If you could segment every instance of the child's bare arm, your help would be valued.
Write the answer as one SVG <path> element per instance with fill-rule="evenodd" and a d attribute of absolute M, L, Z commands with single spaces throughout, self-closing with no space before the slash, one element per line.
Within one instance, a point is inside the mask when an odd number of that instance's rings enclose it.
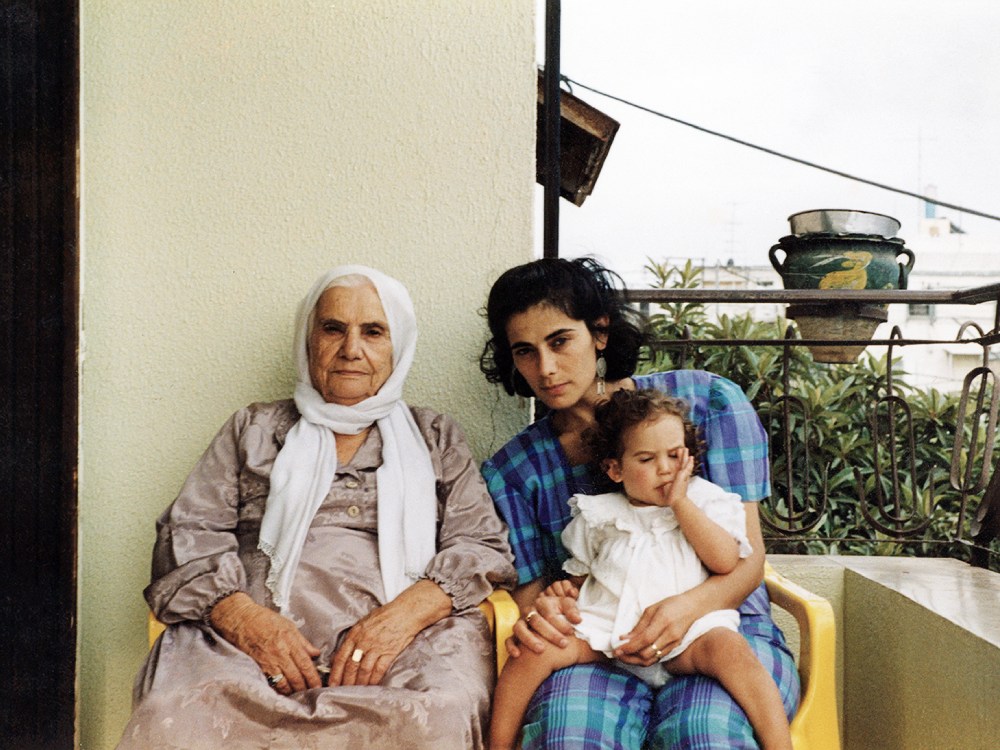
<path fill-rule="evenodd" d="M 679 455 L 680 466 L 671 489 L 671 505 L 683 534 L 695 550 L 699 558 L 712 573 L 723 574 L 731 572 L 739 561 L 739 546 L 734 537 L 706 515 L 687 495 L 688 484 L 693 471 L 694 462 L 685 446 Z"/>

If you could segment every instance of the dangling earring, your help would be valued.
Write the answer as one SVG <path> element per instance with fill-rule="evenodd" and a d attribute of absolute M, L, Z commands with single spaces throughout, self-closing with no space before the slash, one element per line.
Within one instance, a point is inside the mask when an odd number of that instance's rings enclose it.
<path fill-rule="evenodd" d="M 598 350 L 596 365 L 597 389 L 597 395 L 602 396 L 606 394 L 606 387 L 605 378 L 607 371 L 607 364 L 603 354 L 603 350 Z"/>

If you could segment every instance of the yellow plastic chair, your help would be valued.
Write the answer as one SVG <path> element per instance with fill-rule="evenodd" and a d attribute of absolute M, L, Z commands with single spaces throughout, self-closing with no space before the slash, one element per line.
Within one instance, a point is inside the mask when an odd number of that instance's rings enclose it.
<path fill-rule="evenodd" d="M 503 590 L 497 590 L 490 595 L 487 600 L 479 605 L 485 616 L 494 635 L 495 646 L 497 659 L 497 675 L 501 671 L 508 657 L 506 646 L 506 640 L 512 636 L 513 628 L 520 615 L 519 609 L 509 593 Z"/>
<path fill-rule="evenodd" d="M 802 693 L 799 708 L 791 724 L 792 741 L 795 750 L 840 750 L 841 746 L 836 698 L 836 629 L 832 607 L 826 600 L 793 583 L 776 572 L 769 563 L 765 565 L 765 582 L 771 602 L 792 615 L 798 623 L 800 651 L 797 661 Z M 504 643 L 512 634 L 512 628 L 519 616 L 517 606 L 506 592 L 497 592 L 487 601 L 495 608 L 497 625 L 494 631 L 497 648 L 498 670 L 502 668 L 507 656 Z M 487 614 L 492 627 L 495 621 Z"/>
<path fill-rule="evenodd" d="M 801 684 L 801 700 L 797 713 L 790 724 L 794 750 L 840 750 L 841 746 L 836 696 L 836 629 L 833 611 L 829 602 L 792 582 L 774 571 L 770 564 L 765 563 L 765 582 L 771 603 L 788 612 L 796 619 L 799 629 L 800 651 L 797 661 Z"/>
<path fill-rule="evenodd" d="M 768 563 L 765 568 L 765 581 L 771 602 L 794 616 L 799 626 L 800 653 L 797 662 L 802 688 L 802 696 L 799 708 L 791 724 L 792 739 L 795 750 L 841 750 L 835 683 L 836 631 L 832 607 L 826 600 L 793 583 L 774 571 Z M 506 641 L 512 634 L 513 627 L 519 616 L 519 609 L 507 591 L 496 591 L 480 605 L 494 635 L 498 674 L 507 660 Z M 149 613 L 148 634 L 150 647 L 163 631 L 165 626 Z"/>

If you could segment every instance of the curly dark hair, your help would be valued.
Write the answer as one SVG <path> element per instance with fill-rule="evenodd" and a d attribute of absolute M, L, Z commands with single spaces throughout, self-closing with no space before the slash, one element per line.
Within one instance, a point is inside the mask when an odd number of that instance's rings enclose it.
<path fill-rule="evenodd" d="M 676 416 L 681 419 L 684 429 L 685 444 L 694 460 L 696 473 L 700 471 L 703 443 L 694 424 L 689 420 L 689 405 L 682 399 L 668 396 L 654 389 L 628 390 L 622 389 L 613 393 L 609 399 L 599 404 L 595 410 L 596 426 L 585 431 L 582 436 L 592 453 L 595 464 L 601 466 L 609 459 L 620 459 L 624 451 L 623 437 L 626 431 L 639 424 L 666 415 Z"/>
<path fill-rule="evenodd" d="M 621 278 L 592 258 L 565 259 L 544 258 L 515 267 L 503 273 L 492 286 L 485 310 L 490 336 L 480 357 L 480 368 L 489 382 L 501 384 L 509 395 L 535 396 L 527 383 L 515 369 L 505 327 L 511 317 L 541 303 L 551 304 L 574 320 L 583 321 L 592 333 L 607 333 L 609 342 L 603 352 L 607 366 L 606 378 L 612 381 L 631 376 L 638 365 L 640 349 L 648 340 L 648 328 L 644 317 L 625 303 Z M 607 316 L 608 325 L 600 327 L 596 321 Z"/>

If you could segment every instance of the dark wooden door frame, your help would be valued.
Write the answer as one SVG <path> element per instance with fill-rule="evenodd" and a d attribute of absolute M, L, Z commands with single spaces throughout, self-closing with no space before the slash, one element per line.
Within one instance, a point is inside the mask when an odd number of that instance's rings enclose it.
<path fill-rule="evenodd" d="M 74 748 L 76 696 L 76 554 L 78 423 L 78 307 L 79 293 L 77 165 L 79 94 L 79 13 L 77 0 L 4 0 L 0 5 L 0 737 L 5 748 Z"/>

